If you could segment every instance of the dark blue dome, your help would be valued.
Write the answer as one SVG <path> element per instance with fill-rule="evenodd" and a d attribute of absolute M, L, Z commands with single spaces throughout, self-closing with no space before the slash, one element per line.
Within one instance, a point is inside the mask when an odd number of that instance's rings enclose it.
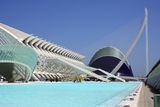
<path fill-rule="evenodd" d="M 104 47 L 106 48 L 102 48 L 97 51 L 92 58 L 89 64 L 89 66 L 102 69 L 108 72 L 111 72 L 115 67 L 122 59 L 124 56 L 122 52 L 116 48 L 112 47 Z M 116 76 L 118 72 L 121 76 L 133 76 L 132 70 L 128 62 L 126 60 L 125 62 L 121 67 L 116 74 Z M 104 73 L 97 71 L 93 71 L 96 73 L 100 75 L 105 75 Z"/>

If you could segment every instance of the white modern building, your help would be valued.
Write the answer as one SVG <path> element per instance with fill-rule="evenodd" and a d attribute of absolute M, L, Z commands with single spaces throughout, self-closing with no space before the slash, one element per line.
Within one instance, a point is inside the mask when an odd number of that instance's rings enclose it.
<path fill-rule="evenodd" d="M 104 71 L 103 70 L 87 66 L 82 62 L 84 56 L 67 49 L 64 48 L 55 44 L 48 42 L 42 39 L 23 32 L 16 29 L 0 23 L 0 51 L 2 51 L 2 53 L 0 56 L 0 67 L 4 69 L 0 69 L 0 74 L 5 77 L 8 78 L 8 81 L 14 81 L 20 79 L 24 79 L 22 80 L 29 81 L 30 79 L 37 80 L 51 80 L 59 78 L 71 77 L 79 75 L 89 75 L 97 78 L 103 81 L 108 81 L 108 79 L 98 75 L 93 72 L 93 71 L 98 70 L 105 73 L 107 76 L 112 77 L 110 76 L 115 77 L 115 76 Z M 7 55 L 3 55 L 6 51 Z M 36 55 L 33 55 L 35 51 Z M 11 67 L 6 67 L 7 65 Z M 12 49 L 14 46 L 14 50 Z"/>

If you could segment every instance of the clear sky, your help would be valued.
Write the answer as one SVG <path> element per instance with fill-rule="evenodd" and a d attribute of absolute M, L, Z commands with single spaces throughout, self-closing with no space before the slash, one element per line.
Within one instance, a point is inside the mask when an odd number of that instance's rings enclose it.
<path fill-rule="evenodd" d="M 86 56 L 83 63 L 88 64 L 91 58 L 98 49 L 107 46 L 113 46 L 118 48 L 125 54 L 135 39 L 144 19 L 144 7 L 148 8 L 148 12 L 149 40 L 149 69 L 153 68 L 152 67 L 160 57 L 160 20 L 160 0 L 0 0 L 0 23 L 8 25 L 25 32 L 34 35 L 61 46 Z M 133 72 L 135 76 L 145 76 L 145 37 L 144 32 L 141 38 L 132 53 L 129 57 L 128 60 L 131 65 Z"/>

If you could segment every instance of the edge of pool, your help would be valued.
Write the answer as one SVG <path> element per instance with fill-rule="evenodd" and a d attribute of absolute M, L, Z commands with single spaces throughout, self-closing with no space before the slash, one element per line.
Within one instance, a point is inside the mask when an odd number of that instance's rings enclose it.
<path fill-rule="evenodd" d="M 136 107 L 138 104 L 139 99 L 140 95 L 140 93 L 142 86 L 142 82 L 135 82 L 140 84 L 137 86 L 132 90 L 131 91 L 130 93 L 126 94 L 123 98 L 122 100 L 121 97 L 122 99 L 121 95 L 122 95 L 126 92 L 124 92 L 120 94 L 115 97 L 114 97 L 111 99 L 98 106 L 99 107 L 107 107 L 105 106 L 110 107 L 115 107 L 113 106 L 118 107 L 122 107 L 126 106 L 129 107 L 127 106 L 132 107 Z M 114 99 L 115 103 L 113 105 L 113 101 Z M 136 83 L 134 82 L 129 82 L 132 83 Z M 120 99 L 120 103 L 119 101 Z"/>
<path fill-rule="evenodd" d="M 130 95 L 126 97 L 126 98 L 122 100 L 120 104 L 117 105 L 117 107 L 122 107 L 126 106 L 133 107 L 137 107 L 140 99 L 140 95 L 142 88 L 143 82 L 141 82 L 137 88 L 131 93 L 130 94 Z"/>

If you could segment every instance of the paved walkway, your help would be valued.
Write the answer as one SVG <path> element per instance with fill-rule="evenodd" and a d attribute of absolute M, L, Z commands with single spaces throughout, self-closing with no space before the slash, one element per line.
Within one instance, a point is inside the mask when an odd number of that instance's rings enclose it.
<path fill-rule="evenodd" d="M 143 83 L 142 88 L 140 95 L 139 104 L 138 102 L 138 107 L 153 107 L 153 94 L 148 86 L 144 86 L 146 85 Z"/>

